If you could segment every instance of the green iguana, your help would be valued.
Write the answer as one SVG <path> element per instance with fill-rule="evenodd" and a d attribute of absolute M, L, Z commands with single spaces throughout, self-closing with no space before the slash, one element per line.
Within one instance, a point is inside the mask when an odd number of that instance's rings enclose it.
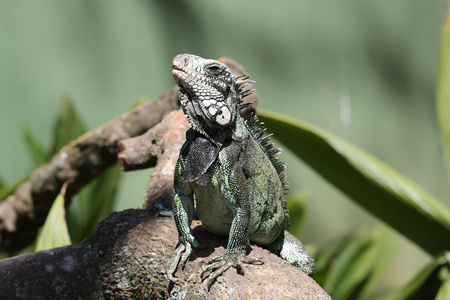
<path fill-rule="evenodd" d="M 203 268 L 200 276 L 210 272 L 206 282 L 209 287 L 214 280 L 231 267 L 242 270 L 242 263 L 257 263 L 259 259 L 247 256 L 246 251 L 250 241 L 277 254 L 309 275 L 314 272 L 314 259 L 297 239 L 286 230 L 289 222 L 286 206 L 285 195 L 287 188 L 285 164 L 278 160 L 281 151 L 268 143 L 268 137 L 263 137 L 264 130 L 259 127 L 259 122 L 255 115 L 245 120 L 240 115 L 240 111 L 244 106 L 241 99 L 251 93 L 246 84 L 250 82 L 248 75 L 240 76 L 232 75 L 226 65 L 216 61 L 188 54 L 179 54 L 173 60 L 173 68 L 172 73 L 179 87 L 181 106 L 191 126 L 186 135 L 186 141 L 182 148 L 175 168 L 173 209 L 175 221 L 179 234 L 179 242 L 175 251 L 174 259 L 167 273 L 170 281 L 176 281 L 174 274 L 179 264 L 183 267 L 191 254 L 192 248 L 200 246 L 191 232 L 190 227 L 194 214 L 200 218 L 205 229 L 214 234 L 230 236 L 225 254 L 214 258 Z"/>

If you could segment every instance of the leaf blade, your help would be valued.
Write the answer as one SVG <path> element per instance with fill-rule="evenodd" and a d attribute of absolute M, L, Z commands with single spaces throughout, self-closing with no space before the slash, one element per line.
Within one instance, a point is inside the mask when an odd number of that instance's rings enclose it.
<path fill-rule="evenodd" d="M 49 160 L 50 157 L 44 147 L 35 136 L 31 130 L 27 125 L 23 130 L 23 134 L 25 142 L 31 158 L 34 164 L 34 167 L 37 167 L 45 163 Z"/>
<path fill-rule="evenodd" d="M 67 218 L 70 230 L 70 235 L 74 242 L 79 242 L 86 238 L 94 232 L 97 224 L 113 211 L 113 208 L 117 199 L 117 192 L 122 173 L 120 167 L 117 165 L 109 169 L 83 189 L 71 204 L 67 212 Z"/>
<path fill-rule="evenodd" d="M 450 277 L 449 273 L 450 269 L 450 252 L 447 251 L 435 258 L 419 272 L 416 275 L 402 290 L 389 297 L 390 300 L 415 299 L 439 299 L 439 297 L 444 297 L 448 292 Z M 440 298 L 444 300 L 449 298 Z"/>
<path fill-rule="evenodd" d="M 321 266 L 321 284 L 333 299 L 369 299 L 376 283 L 391 260 L 394 251 L 394 241 L 392 231 L 383 224 L 380 223 L 373 231 L 363 226 L 356 231 L 335 241 L 319 250 L 317 257 Z M 334 246 L 336 243 L 341 245 Z M 328 267 L 323 268 L 324 264 Z"/>
<path fill-rule="evenodd" d="M 51 149 L 51 153 L 53 154 L 76 138 L 80 136 L 85 133 L 87 129 L 71 98 L 67 96 L 61 100 L 60 106 L 58 110 L 58 114 L 53 128 L 53 140 Z"/>
<path fill-rule="evenodd" d="M 297 156 L 357 203 L 401 233 L 431 254 L 435 255 L 450 248 L 450 212 L 436 200 L 403 176 L 377 159 L 336 137 L 313 126 L 287 116 L 277 113 L 259 110 L 258 115 L 277 139 L 293 152 Z"/>
<path fill-rule="evenodd" d="M 450 16 L 449 18 L 450 10 L 450 5 L 447 9 L 447 17 L 442 28 L 440 53 L 436 92 L 436 107 L 438 122 L 440 128 L 443 153 L 446 163 L 447 171 L 447 175 L 450 176 Z"/>
<path fill-rule="evenodd" d="M 72 244 L 71 243 L 65 218 L 64 195 L 65 186 L 63 186 L 62 192 L 57 196 L 50 210 L 46 220 L 38 236 L 35 251 L 37 251 L 68 245 Z"/>
<path fill-rule="evenodd" d="M 306 218 L 305 219 L 306 211 L 306 199 L 310 193 L 306 190 L 301 189 L 293 193 L 288 197 L 287 202 L 287 207 L 289 212 L 290 218 L 289 222 L 290 224 L 289 228 L 289 232 L 295 236 L 299 236 L 303 230 L 305 224 Z"/>

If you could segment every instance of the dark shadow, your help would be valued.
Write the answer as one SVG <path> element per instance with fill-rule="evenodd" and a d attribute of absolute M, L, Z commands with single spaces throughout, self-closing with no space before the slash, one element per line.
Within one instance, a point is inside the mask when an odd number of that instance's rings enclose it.
<path fill-rule="evenodd" d="M 224 236 L 215 235 L 208 232 L 204 227 L 200 225 L 193 228 L 193 234 L 194 236 L 200 244 L 200 247 L 193 250 L 193 255 L 190 260 L 195 260 L 195 258 L 200 257 L 204 258 L 210 256 L 214 252 L 216 248 L 222 247 L 226 249 L 227 245 L 228 237 Z"/>

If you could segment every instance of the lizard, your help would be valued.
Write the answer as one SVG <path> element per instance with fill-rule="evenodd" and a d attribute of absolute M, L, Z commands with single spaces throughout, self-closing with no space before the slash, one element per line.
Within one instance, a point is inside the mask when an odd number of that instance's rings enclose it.
<path fill-rule="evenodd" d="M 229 236 L 225 254 L 214 258 L 201 269 L 201 279 L 207 273 L 206 284 L 209 288 L 214 280 L 233 266 L 243 274 L 243 263 L 253 264 L 262 262 L 258 258 L 246 256 L 250 242 L 263 247 L 278 255 L 311 276 L 314 270 L 314 259 L 306 250 L 300 241 L 288 232 L 289 220 L 285 197 L 287 193 L 286 164 L 278 160 L 282 149 L 275 148 L 269 141 L 255 114 L 245 120 L 239 113 L 246 106 L 241 100 L 253 91 L 248 89 L 248 83 L 253 83 L 248 75 L 233 75 L 226 65 L 215 60 L 202 58 L 191 54 L 179 54 L 172 60 L 172 74 L 178 86 L 181 107 L 191 127 L 186 133 L 186 141 L 182 147 L 175 167 L 174 184 L 173 213 L 179 237 L 172 262 L 167 272 L 168 279 L 176 283 L 175 272 L 179 266 L 184 267 L 194 248 L 201 246 L 193 236 L 190 226 L 195 214 L 202 222 L 202 226 L 210 233 Z"/>

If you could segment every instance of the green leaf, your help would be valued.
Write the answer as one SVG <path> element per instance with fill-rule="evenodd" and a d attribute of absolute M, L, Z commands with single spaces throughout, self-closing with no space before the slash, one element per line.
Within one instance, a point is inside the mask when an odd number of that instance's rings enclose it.
<path fill-rule="evenodd" d="M 75 107 L 71 98 L 66 96 L 62 100 L 58 111 L 58 115 L 54 127 L 52 148 L 51 153 L 53 154 L 73 140 L 77 138 L 83 134 L 87 131 L 86 127 Z"/>
<path fill-rule="evenodd" d="M 446 300 L 450 299 L 450 276 L 447 276 L 447 277 L 444 282 L 441 286 L 436 296 L 435 300 Z"/>
<path fill-rule="evenodd" d="M 84 239 L 93 233 L 98 223 L 105 218 L 108 214 L 112 212 L 115 201 L 121 174 L 120 166 L 116 165 L 108 170 L 103 174 L 92 182 L 81 191 L 71 204 L 68 210 L 67 220 L 69 224 L 70 234 L 74 242 L 78 242 Z"/>
<path fill-rule="evenodd" d="M 321 284 L 333 299 L 368 299 L 375 285 L 390 261 L 394 252 L 394 244 L 391 232 L 385 226 L 381 225 L 374 230 L 370 231 L 363 227 L 359 231 L 348 236 L 338 242 L 339 246 L 330 248 L 334 249 L 330 253 L 328 244 L 324 250 L 319 251 L 316 256 L 319 266 L 319 270 L 322 274 L 318 274 L 321 278 Z M 324 264 L 328 267 L 323 268 Z"/>
<path fill-rule="evenodd" d="M 306 214 L 306 206 L 305 201 L 309 194 L 307 190 L 301 189 L 290 195 L 287 199 L 287 207 L 289 212 L 290 218 L 290 224 L 289 231 L 295 236 L 300 236 L 306 220 L 305 216 Z"/>
<path fill-rule="evenodd" d="M 447 173 L 450 177 L 450 16 L 449 18 L 450 10 L 448 7 L 447 12 L 447 16 L 442 29 L 441 38 L 441 43 L 439 65 L 438 75 L 437 80 L 436 101 L 437 115 L 441 133 L 441 137 L 443 148 L 444 157 L 446 162 L 447 169 Z"/>
<path fill-rule="evenodd" d="M 450 267 L 450 253 L 448 251 L 436 258 L 417 274 L 415 278 L 400 292 L 399 292 L 389 299 L 393 300 L 414 299 L 438 299 L 441 297 L 445 297 L 440 299 L 450 299 L 443 296 L 449 295 Z"/>
<path fill-rule="evenodd" d="M 351 233 L 333 241 L 332 243 L 326 245 L 318 250 L 314 253 L 315 263 L 315 270 L 313 276 L 314 280 L 321 286 L 323 287 L 328 276 L 331 271 L 336 259 L 344 250 L 350 244 L 353 237 L 356 233 Z"/>
<path fill-rule="evenodd" d="M 27 125 L 23 130 L 23 134 L 26 145 L 33 162 L 34 166 L 37 167 L 45 163 L 49 160 L 50 156 L 39 141 L 34 135 L 30 128 Z"/>
<path fill-rule="evenodd" d="M 377 283 L 383 276 L 385 271 L 391 262 L 395 252 L 397 244 L 397 240 L 391 229 L 381 222 L 376 229 L 372 233 L 371 239 L 373 240 L 373 248 L 370 269 L 367 270 L 367 279 L 365 283 L 357 293 L 352 294 L 359 297 L 353 299 L 369 299 L 373 292 L 381 293 L 375 289 Z"/>
<path fill-rule="evenodd" d="M 39 234 L 37 240 L 35 251 L 37 251 L 68 245 L 72 244 L 71 243 L 65 218 L 65 210 L 64 206 L 65 198 L 65 186 L 62 187 L 61 193 L 57 197 L 54 202 L 50 210 L 44 225 Z"/>
<path fill-rule="evenodd" d="M 450 213 L 444 206 L 403 176 L 377 159 L 336 137 L 313 126 L 287 116 L 259 109 L 258 117 L 265 122 L 270 131 L 274 133 L 276 138 L 318 173 L 360 205 L 424 249 L 431 254 L 435 255 L 450 248 Z"/>

